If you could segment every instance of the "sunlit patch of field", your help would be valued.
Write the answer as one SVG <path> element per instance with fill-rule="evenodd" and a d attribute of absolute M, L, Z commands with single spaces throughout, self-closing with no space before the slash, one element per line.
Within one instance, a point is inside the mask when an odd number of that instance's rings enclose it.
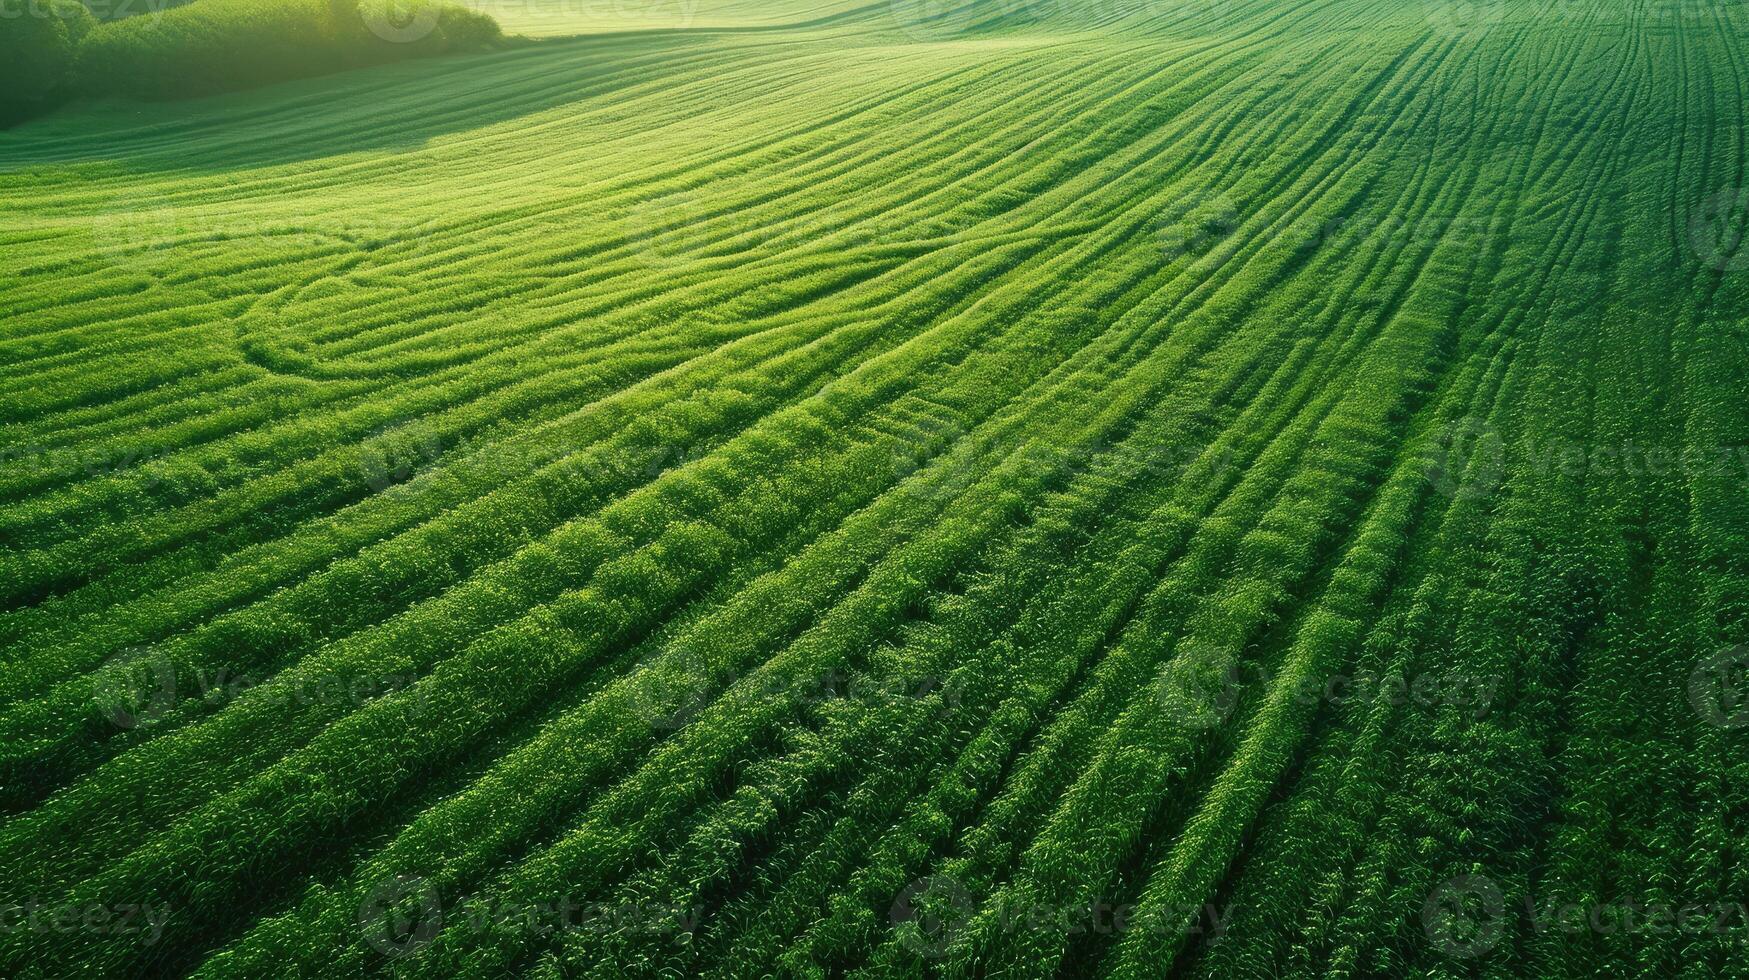
<path fill-rule="evenodd" d="M 0 976 L 1087 976 L 1660 975 L 1743 972 L 1745 943 L 1535 928 L 1522 909 L 1716 906 L 1742 899 L 1749 764 L 1740 691 L 1749 615 L 1749 405 L 1742 397 L 1749 293 L 1742 9 L 1585 1 L 1503 7 L 1382 0 L 814 5 L 699 1 L 699 7 L 497 6 L 508 32 L 591 35 L 359 71 L 189 102 L 73 106 L 0 137 L 0 907 L 154 910 L 159 929 L 0 930 Z"/>
<path fill-rule="evenodd" d="M 492 15 L 508 33 L 534 37 L 545 37 L 655 30 L 766 28 L 837 17 L 851 11 L 871 7 L 867 0 L 702 0 L 474 0 L 466 5 Z"/>

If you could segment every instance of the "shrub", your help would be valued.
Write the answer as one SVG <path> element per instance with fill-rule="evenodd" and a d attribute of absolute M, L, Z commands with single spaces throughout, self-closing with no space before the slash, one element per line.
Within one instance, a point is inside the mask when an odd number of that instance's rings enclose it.
<path fill-rule="evenodd" d="M 211 94 L 366 65 L 460 50 L 479 50 L 501 37 L 491 17 L 434 0 L 202 0 L 155 16 L 130 18 L 99 25 L 79 49 L 77 73 L 81 92 L 95 96 L 124 95 L 165 98 Z"/>
<path fill-rule="evenodd" d="M 501 41 L 503 35 L 499 23 L 489 15 L 463 7 L 445 4 L 439 8 L 438 27 L 450 49 L 462 51 L 480 50 Z"/>
<path fill-rule="evenodd" d="M 9 125 L 43 109 L 64 94 L 76 47 L 96 22 L 87 9 L 73 0 L 8 0 L 0 3 L 0 125 Z"/>

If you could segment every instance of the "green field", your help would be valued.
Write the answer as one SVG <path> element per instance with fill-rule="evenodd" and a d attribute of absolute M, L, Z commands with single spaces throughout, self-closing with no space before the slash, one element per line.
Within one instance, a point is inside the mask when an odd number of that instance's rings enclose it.
<path fill-rule="evenodd" d="M 174 102 L 78 101 L 0 134 L 0 977 L 898 977 L 1749 976 L 1749 110 L 1749 6 L 1737 0 L 499 0 L 482 8 L 533 42 Z"/>

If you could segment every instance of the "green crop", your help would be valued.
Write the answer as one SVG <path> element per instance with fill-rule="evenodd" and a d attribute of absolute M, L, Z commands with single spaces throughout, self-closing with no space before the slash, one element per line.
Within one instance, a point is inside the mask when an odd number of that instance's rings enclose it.
<path fill-rule="evenodd" d="M 1749 701 L 1748 189 L 1742 4 L 1421 0 L 482 1 L 458 5 L 196 0 L 144 11 L 56 6 L 0 25 L 15 82 L 3 97 L 0 189 L 0 976 L 812 977 L 1735 976 L 1749 969 Z"/>

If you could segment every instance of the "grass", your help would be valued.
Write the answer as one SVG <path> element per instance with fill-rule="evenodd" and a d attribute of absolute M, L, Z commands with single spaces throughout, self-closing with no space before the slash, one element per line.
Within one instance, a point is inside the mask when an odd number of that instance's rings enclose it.
<path fill-rule="evenodd" d="M 1570 3 L 1499 6 L 1393 0 L 876 3 L 499 1 L 475 7 L 539 44 L 391 64 L 181 102 L 82 102 L 0 133 L 0 646 L 0 972 L 6 975 L 813 976 L 1727 975 L 1745 968 L 1743 645 L 1749 642 L 1749 421 L 1741 395 L 1749 289 L 1740 5 Z"/>

